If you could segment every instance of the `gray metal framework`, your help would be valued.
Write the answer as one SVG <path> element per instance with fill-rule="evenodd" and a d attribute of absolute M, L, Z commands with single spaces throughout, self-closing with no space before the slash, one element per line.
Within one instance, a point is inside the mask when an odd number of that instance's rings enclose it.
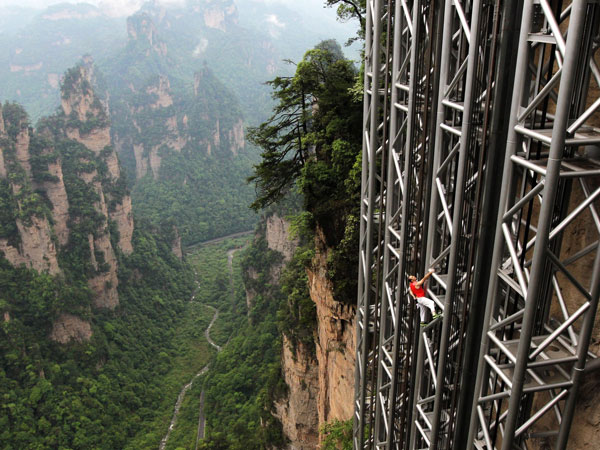
<path fill-rule="evenodd" d="M 369 430 L 373 429 L 374 419 L 374 396 L 378 353 L 376 347 L 379 330 L 379 316 L 380 306 L 379 283 L 381 260 L 381 225 L 384 221 L 382 203 L 384 159 L 388 121 L 387 105 L 389 77 L 389 57 L 387 46 L 382 45 L 382 35 L 387 31 L 389 16 L 384 8 L 388 3 L 383 0 L 370 0 L 366 17 L 364 81 L 363 136 L 360 231 L 358 299 L 356 316 L 357 332 L 356 348 L 355 409 L 353 442 L 356 449 L 371 441 Z"/>
<path fill-rule="evenodd" d="M 554 443 L 555 448 L 565 449 L 574 409 L 575 392 L 584 368 L 600 290 L 600 254 L 598 250 L 600 226 L 597 210 L 600 189 L 590 187 L 589 178 L 600 176 L 600 162 L 586 157 L 585 146 L 600 143 L 600 130 L 585 125 L 600 105 L 600 100 L 588 98 L 590 80 L 598 84 L 600 74 L 593 57 L 594 40 L 598 38 L 600 5 L 596 1 L 576 0 L 566 7 L 557 2 L 525 1 L 523 10 L 511 113 L 493 260 L 494 273 L 490 281 L 484 323 L 484 336 L 479 359 L 476 394 L 471 417 L 470 441 L 477 448 L 496 449 L 528 448 L 537 438 Z M 591 215 L 591 242 L 569 239 L 570 229 L 585 212 Z M 592 271 L 572 270 L 579 265 Z"/>
<path fill-rule="evenodd" d="M 416 360 L 417 370 L 414 410 L 415 423 L 412 429 L 411 448 L 455 448 L 453 433 L 455 426 L 462 382 L 462 362 L 467 344 L 467 325 L 471 310 L 472 290 L 479 277 L 486 276 L 485 263 L 479 262 L 479 270 L 475 270 L 476 251 L 481 237 L 480 232 L 481 208 L 484 184 L 490 165 L 485 165 L 489 141 L 492 114 L 491 107 L 498 82 L 493 78 L 498 57 L 498 41 L 501 15 L 500 2 L 480 0 L 473 1 L 447 0 L 445 4 L 442 53 L 440 68 L 441 76 L 438 105 L 433 169 L 434 185 L 431 196 L 427 266 L 436 268 L 427 293 L 444 312 L 443 322 L 434 321 L 420 331 L 418 356 Z"/>
<path fill-rule="evenodd" d="M 578 0 L 566 7 L 559 1 L 537 0 L 381 0 L 367 2 L 364 135 L 360 246 L 359 295 L 357 314 L 357 366 L 354 447 L 411 449 L 524 448 L 533 438 L 556 439 L 556 448 L 564 449 L 574 409 L 575 390 L 584 367 L 600 289 L 600 258 L 598 254 L 600 190 L 591 180 L 600 175 L 600 163 L 586 156 L 585 146 L 600 144 L 600 131 L 585 124 L 598 118 L 599 98 L 587 87 L 600 79 L 594 56 L 598 44 L 599 2 Z M 419 329 L 414 303 L 408 295 L 407 274 L 423 274 L 430 267 L 437 268 L 427 290 L 445 316 Z M 587 212 L 596 239 L 562 249 L 563 235 Z M 592 279 L 578 280 L 570 267 L 593 263 Z M 534 432 L 536 422 L 547 427 L 553 411 L 557 432 Z"/>

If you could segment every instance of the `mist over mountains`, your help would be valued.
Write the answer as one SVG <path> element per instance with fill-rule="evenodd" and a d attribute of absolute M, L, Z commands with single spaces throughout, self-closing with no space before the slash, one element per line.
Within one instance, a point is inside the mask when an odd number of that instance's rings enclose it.
<path fill-rule="evenodd" d="M 205 60 L 219 79 L 227 83 L 240 98 L 246 112 L 255 110 L 270 97 L 266 87 L 254 103 L 255 92 L 248 96 L 247 84 L 257 82 L 262 83 L 275 75 L 293 71 L 282 59 L 299 60 L 304 51 L 324 39 L 335 38 L 342 43 L 353 34 L 353 25 L 336 22 L 334 11 L 327 14 L 313 8 L 302 8 L 303 15 L 293 3 L 267 2 L 252 0 L 233 1 L 217 0 L 203 1 L 191 0 L 186 2 L 176 1 L 147 2 L 137 8 L 139 2 L 99 2 L 97 6 L 87 3 L 64 3 L 52 5 L 43 10 L 13 6 L 0 6 L 0 98 L 23 104 L 34 121 L 44 115 L 52 113 L 58 104 L 59 81 L 62 74 L 85 54 L 91 55 L 102 72 L 110 71 L 112 62 L 129 44 L 126 16 L 117 13 L 149 14 L 153 17 L 157 32 L 171 47 L 172 54 L 177 49 L 179 70 L 191 80 L 194 70 Z M 123 6 L 118 10 L 114 10 L 117 4 Z"/>

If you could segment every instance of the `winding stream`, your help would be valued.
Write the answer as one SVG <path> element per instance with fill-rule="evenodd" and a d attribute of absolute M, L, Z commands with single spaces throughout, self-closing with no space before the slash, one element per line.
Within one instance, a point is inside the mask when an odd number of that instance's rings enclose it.
<path fill-rule="evenodd" d="M 174 407 L 174 411 L 167 433 L 161 441 L 159 446 L 159 450 L 165 450 L 169 437 L 176 424 L 177 418 L 186 393 L 192 386 L 195 380 L 200 376 L 208 372 L 208 365 L 206 365 L 181 389 Z M 204 391 L 201 392 L 199 418 L 196 442 L 196 448 L 197 450 L 199 440 L 204 438 L 205 420 L 203 409 L 204 403 Z M 205 336 L 210 345 L 214 347 L 219 353 L 223 348 L 215 343 L 210 336 L 210 331 L 218 317 L 219 311 L 211 305 L 205 305 L 214 311 L 213 317 L 205 332 Z M 233 260 L 234 254 L 241 248 L 230 249 L 227 253 L 231 295 L 233 297 L 234 293 L 233 274 Z M 196 288 L 189 301 L 194 301 L 197 289 L 199 289 L 199 283 L 196 279 Z M 237 237 L 233 235 L 218 239 L 219 241 L 231 237 Z M 196 277 L 198 272 L 194 271 Z"/>

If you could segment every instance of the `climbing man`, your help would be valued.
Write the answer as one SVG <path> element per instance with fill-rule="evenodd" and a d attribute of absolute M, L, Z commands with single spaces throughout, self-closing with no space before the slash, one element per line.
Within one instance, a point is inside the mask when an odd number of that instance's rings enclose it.
<path fill-rule="evenodd" d="M 412 275 L 408 276 L 410 291 L 410 293 L 416 301 L 420 311 L 421 324 L 423 327 L 426 323 L 426 309 L 430 309 L 433 320 L 441 316 L 436 313 L 435 305 L 434 301 L 426 297 L 425 296 L 425 288 L 424 283 L 434 272 L 433 268 L 420 280 L 418 282 L 416 276 Z"/>

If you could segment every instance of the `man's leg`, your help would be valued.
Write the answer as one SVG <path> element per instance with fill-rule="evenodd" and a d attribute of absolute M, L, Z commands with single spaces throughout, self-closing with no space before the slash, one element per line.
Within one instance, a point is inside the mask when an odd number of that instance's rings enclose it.
<path fill-rule="evenodd" d="M 417 305 L 419 310 L 420 316 L 420 320 L 421 322 L 425 322 L 426 308 L 421 304 L 420 303 L 418 298 L 417 301 Z"/>
<path fill-rule="evenodd" d="M 436 314 L 435 303 L 434 301 L 428 298 L 424 297 L 420 297 L 417 299 L 417 303 L 421 306 L 422 306 L 422 320 L 423 322 L 424 311 L 425 313 L 425 308 L 428 308 L 431 312 L 432 316 Z"/>

